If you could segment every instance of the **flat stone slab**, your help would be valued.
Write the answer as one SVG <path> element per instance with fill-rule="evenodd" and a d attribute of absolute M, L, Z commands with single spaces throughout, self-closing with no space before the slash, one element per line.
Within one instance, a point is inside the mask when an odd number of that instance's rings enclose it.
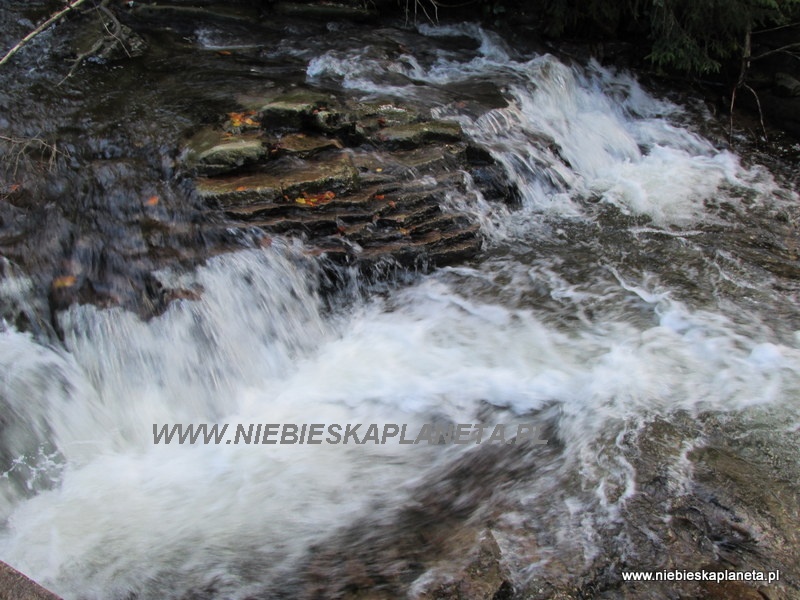
<path fill-rule="evenodd" d="M 305 161 L 289 158 L 273 161 L 264 171 L 251 174 L 213 178 L 197 178 L 196 191 L 205 200 L 218 202 L 223 206 L 243 206 L 255 202 L 294 202 L 296 197 L 301 197 L 305 194 L 314 194 L 329 192 L 337 195 L 351 191 L 358 187 L 358 174 L 349 156 L 345 152 L 319 157 L 312 161 Z"/>
<path fill-rule="evenodd" d="M 336 139 L 302 133 L 286 134 L 276 141 L 274 145 L 274 150 L 276 154 L 285 154 L 302 158 L 307 158 L 326 150 L 340 149 L 344 146 Z"/>
<path fill-rule="evenodd" d="M 374 136 L 376 140 L 391 147 L 404 148 L 411 148 L 432 142 L 456 142 L 462 140 L 463 133 L 458 123 L 443 121 L 428 121 L 387 127 L 378 131 Z"/>
<path fill-rule="evenodd" d="M 313 124 L 320 112 L 328 112 L 326 108 L 336 100 L 332 96 L 311 90 L 299 90 L 283 94 L 269 99 L 261 105 L 258 109 L 262 126 L 268 129 L 279 129 L 288 128 L 299 129 L 306 125 Z"/>
<path fill-rule="evenodd" d="M 254 163 L 267 156 L 267 148 L 258 133 L 250 133 L 234 135 L 218 130 L 204 129 L 193 136 L 186 145 L 186 164 L 189 168 L 206 175 L 219 174 L 232 171 L 245 165 Z"/>

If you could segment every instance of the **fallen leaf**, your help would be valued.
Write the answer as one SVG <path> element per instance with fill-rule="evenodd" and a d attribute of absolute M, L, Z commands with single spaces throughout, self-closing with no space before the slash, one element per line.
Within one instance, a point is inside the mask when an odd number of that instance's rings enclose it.
<path fill-rule="evenodd" d="M 235 191 L 240 192 L 249 190 L 248 189 L 248 187 L 243 185 L 242 185 L 235 188 Z"/>
<path fill-rule="evenodd" d="M 385 199 L 385 195 L 380 194 L 376 194 L 375 196 L 374 194 L 374 199 L 378 200 L 382 200 Z"/>
<path fill-rule="evenodd" d="M 217 52 L 220 55 L 225 56 L 229 56 L 233 53 L 227 50 L 221 50 Z"/>
<path fill-rule="evenodd" d="M 378 172 L 382 172 L 383 170 L 383 168 L 376 168 L 375 171 Z"/>
<path fill-rule="evenodd" d="M 405 236 L 409 235 L 410 231 L 409 229 L 404 228 L 400 228 L 398 229 L 401 234 Z"/>
<path fill-rule="evenodd" d="M 232 127 L 236 128 L 244 126 L 258 126 L 259 122 L 253 118 L 256 114 L 255 111 L 248 111 L 246 112 L 232 112 L 228 114 Z"/>
<path fill-rule="evenodd" d="M 71 275 L 66 275 L 64 276 L 60 276 L 54 279 L 52 284 L 53 288 L 58 289 L 69 287 L 73 286 L 76 282 L 76 277 Z"/>
<path fill-rule="evenodd" d="M 156 206 L 159 202 L 159 197 L 155 195 L 153 195 L 145 201 L 145 205 L 150 206 Z"/>

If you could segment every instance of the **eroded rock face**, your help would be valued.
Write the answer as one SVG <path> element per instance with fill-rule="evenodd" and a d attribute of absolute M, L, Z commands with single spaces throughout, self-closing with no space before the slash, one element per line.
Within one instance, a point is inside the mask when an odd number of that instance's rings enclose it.
<path fill-rule="evenodd" d="M 183 165 L 196 174 L 196 193 L 236 227 L 258 227 L 266 232 L 303 238 L 317 252 L 322 252 L 342 263 L 368 265 L 389 260 L 405 265 L 427 266 L 447 264 L 473 257 L 481 247 L 478 227 L 468 215 L 454 211 L 447 206 L 447 192 L 464 186 L 462 171 L 485 169 L 486 153 L 471 152 L 457 123 L 429 120 L 418 111 L 393 101 L 341 102 L 331 95 L 311 90 L 296 90 L 263 98 L 244 99 L 244 112 L 232 112 L 221 126 L 196 132 L 187 142 Z"/>

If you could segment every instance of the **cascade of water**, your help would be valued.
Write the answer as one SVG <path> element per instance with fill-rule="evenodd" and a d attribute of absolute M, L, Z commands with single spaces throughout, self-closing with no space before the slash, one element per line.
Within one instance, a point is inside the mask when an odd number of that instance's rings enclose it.
<path fill-rule="evenodd" d="M 598 458 L 628 427 L 671 411 L 735 411 L 758 405 L 797 418 L 788 400 L 800 390 L 800 349 L 751 313 L 745 320 L 722 306 L 693 307 L 659 277 L 658 264 L 643 264 L 636 277 L 621 272 L 611 258 L 627 251 L 609 241 L 586 272 L 570 271 L 571 243 L 553 243 L 553 256 L 532 256 L 520 242 L 546 232 L 542 228 L 594 227 L 591 197 L 634 217 L 648 217 L 651 230 L 687 240 L 699 224 L 720 219 L 705 203 L 713 197 L 747 192 L 766 203 L 774 184 L 761 170 L 741 168 L 737 158 L 669 120 L 681 109 L 647 95 L 629 75 L 567 65 L 549 55 L 520 60 L 494 36 L 474 26 L 422 29 L 428 36 L 472 35 L 481 46 L 469 60 L 444 53 L 428 65 L 410 55 L 393 62 L 358 59 L 360 51 L 334 51 L 309 61 L 308 77 L 337 79 L 343 87 L 372 94 L 406 93 L 406 87 L 380 83 L 386 69 L 435 86 L 480 79 L 497 80 L 510 104 L 473 117 L 459 114 L 455 104 L 436 107 L 436 117 L 457 119 L 475 143 L 488 149 L 522 193 L 522 206 L 510 212 L 464 197 L 486 220 L 492 245 L 486 259 L 474 267 L 446 269 L 381 299 L 360 301 L 341 314 L 326 314 L 319 299 L 312 265 L 279 246 L 218 257 L 191 273 L 161 275 L 202 291 L 199 302 L 179 301 L 147 324 L 125 311 L 76 306 L 59 316 L 65 335 L 64 349 L 47 347 L 8 326 L 0 333 L 3 421 L 2 456 L 11 466 L 5 474 L 2 511 L 8 522 L 0 537 L 1 556 L 68 598 L 164 598 L 163 591 L 213 588 L 226 597 L 242 596 L 287 570 L 310 546 L 379 504 L 398 507 L 431 467 L 463 455 L 461 449 L 394 445 L 332 446 L 154 445 L 153 424 L 198 423 L 476 423 L 488 405 L 509 422 L 548 412 L 550 430 L 564 449 L 557 470 L 578 469 L 609 519 L 633 492 L 631 468 L 622 459 Z M 545 480 L 524 495 L 548 494 Z M 611 500 L 607 490 L 613 484 L 626 490 Z"/>

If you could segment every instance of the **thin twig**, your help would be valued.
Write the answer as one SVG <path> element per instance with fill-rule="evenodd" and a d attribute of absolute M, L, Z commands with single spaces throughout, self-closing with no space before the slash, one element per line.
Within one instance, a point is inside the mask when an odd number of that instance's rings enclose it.
<path fill-rule="evenodd" d="M 49 153 L 47 160 L 49 170 L 53 170 L 55 166 L 58 156 L 69 157 L 68 153 L 58 149 L 57 143 L 49 143 L 43 139 L 38 137 L 26 138 L 17 138 L 0 135 L 0 140 L 7 142 L 11 147 L 12 152 L 16 148 L 16 154 L 14 162 L 13 176 L 16 176 L 23 156 L 32 145 L 38 145 L 40 150 L 44 153 L 45 151 Z"/>
<path fill-rule="evenodd" d="M 68 6 L 54 14 L 39 26 L 28 34 L 18 43 L 7 52 L 0 61 L 0 65 L 4 64 L 25 45 L 35 37 L 46 29 L 65 14 L 82 4 L 87 0 L 73 0 Z"/>
<path fill-rule="evenodd" d="M 759 55 L 752 57 L 751 60 L 758 60 L 762 58 L 794 48 L 800 48 L 800 43 L 792 43 L 763 53 Z"/>
<path fill-rule="evenodd" d="M 769 143 L 769 138 L 765 126 L 760 100 L 758 95 L 752 87 L 745 83 L 744 82 L 743 87 L 747 88 L 752 93 L 755 98 L 758 109 L 759 114 L 760 122 L 764 136 L 766 142 Z"/>
<path fill-rule="evenodd" d="M 122 25 L 113 13 L 107 7 L 108 0 L 103 0 L 96 8 L 111 20 L 113 31 L 109 27 L 102 15 L 99 16 L 103 27 L 108 35 L 110 37 L 118 42 L 128 57 L 132 56 L 131 55 L 119 34 L 122 32 Z M 60 86 L 75 73 L 85 59 L 95 54 L 102 48 L 106 41 L 106 37 L 100 36 L 94 43 L 90 49 L 80 54 L 75 58 L 72 66 L 67 74 L 56 86 Z"/>
<path fill-rule="evenodd" d="M 734 109 L 737 90 L 741 87 L 745 85 L 746 76 L 749 69 L 752 49 L 751 40 L 751 30 L 749 26 L 745 35 L 744 48 L 742 56 L 739 76 L 736 84 L 731 92 L 730 115 L 729 140 L 732 144 L 733 138 L 734 116 Z"/>
<path fill-rule="evenodd" d="M 123 31 L 122 26 L 120 22 L 110 9 L 108 9 L 107 4 L 108 0 L 104 0 L 97 8 L 102 12 L 111 20 L 113 27 L 113 32 L 103 20 L 103 26 L 108 34 L 119 43 L 122 49 L 129 58 L 132 56 L 126 46 L 122 37 L 120 37 Z"/>
<path fill-rule="evenodd" d="M 800 22 L 791 23 L 782 25 L 770 28 L 753 31 L 753 35 L 756 35 L 764 33 L 773 32 L 779 30 L 793 27 L 800 26 Z"/>
<path fill-rule="evenodd" d="M 61 86 L 62 84 L 74 74 L 85 59 L 93 55 L 100 50 L 105 42 L 105 38 L 99 37 L 90 49 L 80 54 L 75 58 L 72 66 L 67 74 L 56 86 L 57 87 Z"/>

